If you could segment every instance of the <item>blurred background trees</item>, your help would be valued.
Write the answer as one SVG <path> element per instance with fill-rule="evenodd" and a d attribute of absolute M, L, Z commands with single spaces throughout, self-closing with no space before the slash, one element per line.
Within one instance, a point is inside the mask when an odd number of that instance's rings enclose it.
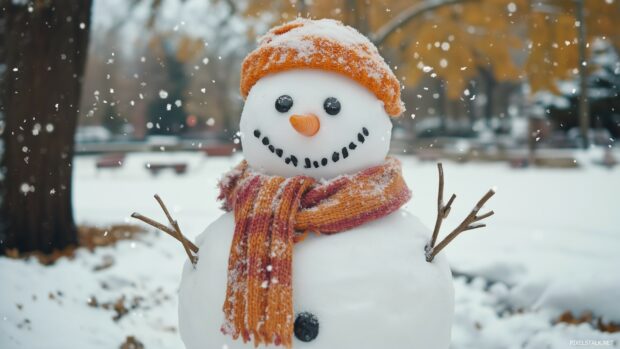
<path fill-rule="evenodd" d="M 59 246 L 71 242 L 70 169 L 76 116 L 78 125 L 75 137 L 78 153 L 143 150 L 148 144 L 164 151 L 169 145 L 181 149 L 202 150 L 223 144 L 238 145 L 238 123 L 243 102 L 238 91 L 240 64 L 247 53 L 255 47 L 255 38 L 274 25 L 300 17 L 335 18 L 360 30 L 375 42 L 403 85 L 403 98 L 408 109 L 403 118 L 394 121 L 393 148 L 395 152 L 416 153 L 423 158 L 430 150 L 454 148 L 461 152 L 469 147 L 479 154 L 486 150 L 504 152 L 508 149 L 578 147 L 593 143 L 610 147 L 620 132 L 620 60 L 620 31 L 613 24 L 620 16 L 620 0 L 341 0 L 93 0 L 91 26 L 89 2 L 2 0 L 0 63 L 2 90 L 0 130 L 4 139 L 2 176 L 4 217 L 30 217 L 17 220 L 35 230 L 62 229 L 70 235 Z M 49 222 L 52 216 L 66 221 L 60 225 Z M 89 33 L 88 56 L 83 55 Z M 25 207 L 41 207 L 27 214 Z M 43 177 L 61 179 L 43 182 Z M 61 214 L 43 207 L 48 204 Z M 55 131 L 45 131 L 48 124 Z M 86 59 L 82 80 L 82 63 Z"/>
<path fill-rule="evenodd" d="M 273 25 L 301 16 L 335 18 L 353 26 L 375 40 L 405 87 L 403 93 L 409 112 L 397 125 L 411 137 L 444 135 L 473 136 L 483 129 L 493 133 L 509 132 L 512 117 L 533 116 L 544 119 L 565 132 L 578 125 L 578 101 L 581 64 L 586 78 L 602 67 L 593 60 L 595 42 L 601 42 L 615 52 L 620 46 L 619 35 L 613 24 L 614 18 L 620 15 L 620 4 L 614 0 L 592 0 L 583 2 L 584 25 L 577 18 L 580 1 L 550 0 L 479 0 L 375 1 L 351 0 L 329 1 L 225 1 L 135 0 L 131 2 L 102 1 L 95 6 L 107 17 L 98 19 L 95 11 L 95 28 L 88 66 L 85 98 L 82 103 L 82 124 L 98 124 L 108 111 L 103 104 L 114 103 L 122 118 L 132 125 L 129 130 L 139 137 L 150 134 L 211 132 L 228 136 L 235 134 L 242 102 L 237 91 L 240 61 L 254 46 L 254 38 Z M 590 126 L 605 126 L 611 135 L 618 136 L 618 109 L 608 109 L 606 113 L 588 113 Z M 429 9 L 405 21 L 398 21 L 400 15 L 425 7 Z M 584 29 L 585 60 L 579 58 L 580 28 Z M 618 75 L 616 62 L 607 62 L 612 75 Z M 116 86 L 116 94 L 111 94 L 107 85 Z M 424 127 L 415 127 L 414 115 Z M 558 102 L 573 98 L 573 103 Z"/>

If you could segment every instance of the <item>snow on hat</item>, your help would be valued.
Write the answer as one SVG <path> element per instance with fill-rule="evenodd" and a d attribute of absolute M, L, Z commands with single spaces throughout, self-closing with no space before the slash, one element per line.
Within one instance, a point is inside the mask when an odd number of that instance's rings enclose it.
<path fill-rule="evenodd" d="M 242 64 L 240 90 L 245 99 L 253 85 L 261 78 L 269 74 L 291 69 L 308 68 L 326 70 L 344 74 L 367 88 L 383 102 L 385 110 L 390 116 L 397 117 L 404 111 L 404 106 L 400 98 L 400 85 L 398 80 L 372 43 L 364 36 L 352 27 L 344 25 L 339 21 L 328 19 L 315 20 L 300 18 L 273 28 L 259 40 L 259 46 L 246 57 Z"/>

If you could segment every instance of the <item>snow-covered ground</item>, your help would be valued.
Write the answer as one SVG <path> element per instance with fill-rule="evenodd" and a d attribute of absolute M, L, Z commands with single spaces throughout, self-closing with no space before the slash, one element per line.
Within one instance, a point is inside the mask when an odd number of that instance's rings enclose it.
<path fill-rule="evenodd" d="M 489 187 L 496 186 L 498 193 L 487 205 L 497 213 L 488 220 L 489 227 L 465 233 L 445 250 L 454 270 L 464 275 L 455 278 L 456 312 L 452 348 L 521 348 L 620 347 L 620 332 L 604 334 L 589 324 L 571 325 L 554 322 L 567 309 L 577 316 L 587 310 L 604 322 L 620 323 L 620 224 L 617 200 L 620 196 L 620 169 L 610 170 L 593 166 L 570 170 L 510 169 L 504 164 L 465 164 L 445 163 L 446 197 L 454 191 L 458 196 L 449 218 L 443 225 L 443 235 L 456 226 Z M 93 253 L 81 249 L 74 260 L 61 259 L 54 266 L 46 267 L 35 262 L 0 258 L 0 348 L 118 348 L 127 336 L 134 336 L 148 348 L 182 348 L 177 329 L 177 289 L 185 256 L 180 245 L 163 234 L 149 233 L 136 240 L 123 241 L 112 247 L 99 248 Z M 78 157 L 75 162 L 75 209 L 79 223 L 101 225 L 130 222 L 129 214 L 134 211 L 166 221 L 151 195 L 159 193 L 178 219 L 185 234 L 193 238 L 220 214 L 215 198 L 217 178 L 241 158 L 209 158 L 197 153 L 137 154 L 128 157 L 123 168 L 116 170 L 96 170 L 94 157 Z M 419 163 L 415 158 L 403 157 L 404 174 L 414 194 L 413 200 L 405 207 L 430 227 L 435 223 L 437 177 L 435 163 Z M 154 177 L 144 169 L 145 163 L 163 158 L 189 162 L 189 172 L 182 176 L 166 171 Z M 114 303 L 122 303 L 130 311 L 115 322 Z M 113 266 L 99 271 L 92 270 L 111 261 Z"/>

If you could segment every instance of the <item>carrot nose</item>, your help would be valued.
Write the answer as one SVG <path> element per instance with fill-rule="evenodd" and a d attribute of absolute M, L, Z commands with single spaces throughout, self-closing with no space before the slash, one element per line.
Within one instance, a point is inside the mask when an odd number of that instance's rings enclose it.
<path fill-rule="evenodd" d="M 320 127 L 320 122 L 317 116 L 313 114 L 306 115 L 293 115 L 288 119 L 295 130 L 303 135 L 310 137 L 315 135 L 319 131 Z"/>

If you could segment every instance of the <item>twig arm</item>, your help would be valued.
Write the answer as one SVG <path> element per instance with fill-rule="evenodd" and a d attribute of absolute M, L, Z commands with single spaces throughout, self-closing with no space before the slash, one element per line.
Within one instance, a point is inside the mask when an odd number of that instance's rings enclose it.
<path fill-rule="evenodd" d="M 199 248 L 185 237 L 182 233 L 177 221 L 173 219 L 168 209 L 159 195 L 155 194 L 155 198 L 164 212 L 172 228 L 170 228 L 163 224 L 138 213 L 133 213 L 131 217 L 135 218 L 160 230 L 180 241 L 189 259 L 193 265 L 196 265 L 198 259 L 197 255 Z"/>
<path fill-rule="evenodd" d="M 431 241 L 426 247 L 427 251 L 435 245 L 443 220 L 447 218 L 450 212 L 451 206 L 457 196 L 453 193 L 445 206 L 443 203 L 444 181 L 444 176 L 442 163 L 438 163 L 439 187 L 437 201 L 437 213 L 435 225 L 432 236 Z"/>
<path fill-rule="evenodd" d="M 429 244 L 425 246 L 425 254 L 427 262 L 432 262 L 435 256 L 451 242 L 455 238 L 461 233 L 465 231 L 486 227 L 486 224 L 476 223 L 493 215 L 495 211 L 490 211 L 480 215 L 477 214 L 484 205 L 495 193 L 494 189 L 489 190 L 477 203 L 468 215 L 455 229 L 442 240 L 439 244 L 435 245 L 443 220 L 447 218 L 452 204 L 456 197 L 453 193 L 445 206 L 443 203 L 444 177 L 442 164 L 438 162 L 439 186 L 437 204 L 437 215 L 434 230 Z"/>
<path fill-rule="evenodd" d="M 160 230 L 176 239 L 181 242 L 178 237 L 175 231 L 164 225 L 158 222 L 139 213 L 134 212 L 131 217 L 139 220 L 155 228 Z M 194 253 L 198 253 L 199 248 L 194 244 L 191 241 L 187 240 L 190 250 Z"/>
<path fill-rule="evenodd" d="M 189 242 L 182 233 L 179 226 L 177 221 L 173 219 L 169 212 L 169 211 L 161 198 L 158 194 L 155 194 L 154 197 L 164 212 L 170 224 L 176 232 L 177 238 L 182 244 L 190 260 L 194 265 L 198 262 L 196 256 L 192 255 L 189 248 L 188 243 Z"/>

